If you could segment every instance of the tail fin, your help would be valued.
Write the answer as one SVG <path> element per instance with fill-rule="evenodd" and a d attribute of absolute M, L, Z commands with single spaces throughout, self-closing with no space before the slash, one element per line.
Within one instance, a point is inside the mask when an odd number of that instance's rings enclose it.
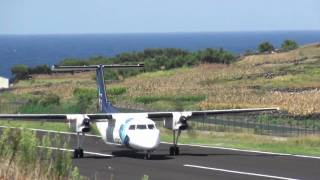
<path fill-rule="evenodd" d="M 111 104 L 107 97 L 104 80 L 104 70 L 102 65 L 100 65 L 96 70 L 96 79 L 98 91 L 99 105 L 100 110 L 101 112 L 110 113 L 115 113 L 119 111 Z"/>
<path fill-rule="evenodd" d="M 100 65 L 80 66 L 59 66 L 55 65 L 52 67 L 52 71 L 65 71 L 63 72 L 70 71 L 70 72 L 77 71 L 90 71 L 95 70 L 96 72 L 96 80 L 97 84 L 98 92 L 99 107 L 101 112 L 108 113 L 115 113 L 119 111 L 111 104 L 111 103 L 108 99 L 105 87 L 104 78 L 104 68 L 119 68 L 138 67 L 144 67 L 144 65 L 142 64 L 139 64 L 135 65 Z"/>

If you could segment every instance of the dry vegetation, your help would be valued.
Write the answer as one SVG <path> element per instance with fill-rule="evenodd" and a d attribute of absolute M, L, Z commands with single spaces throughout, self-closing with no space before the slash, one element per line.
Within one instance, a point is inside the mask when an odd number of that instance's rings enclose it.
<path fill-rule="evenodd" d="M 138 107 L 148 109 L 158 109 L 165 110 L 175 108 L 179 105 L 184 109 L 213 109 L 230 108 L 263 107 L 278 106 L 283 110 L 295 115 L 307 115 L 316 113 L 320 113 L 320 80 L 320 44 L 305 46 L 289 52 L 271 54 L 248 56 L 244 57 L 236 63 L 230 65 L 212 64 L 205 64 L 192 68 L 183 68 L 166 71 L 160 71 L 152 73 L 146 73 L 133 77 L 127 79 L 121 82 L 111 84 L 112 87 L 125 87 L 127 92 L 117 97 L 115 104 L 127 107 Z M 15 85 L 16 89 L 12 92 L 16 94 L 24 94 L 28 93 L 35 94 L 43 92 L 56 94 L 60 96 L 62 100 L 66 101 L 72 98 L 73 92 L 76 87 L 95 88 L 94 73 L 78 73 L 74 75 L 68 74 L 48 76 L 43 75 L 37 76 L 32 80 L 22 81 Z M 204 99 L 197 101 L 183 102 L 177 105 L 176 102 L 168 101 L 171 97 L 182 96 L 200 96 L 205 96 Z M 134 100 L 139 97 L 157 97 L 157 99 L 148 103 L 141 103 Z"/>
<path fill-rule="evenodd" d="M 129 88 L 126 95 L 130 99 L 140 96 L 152 95 L 153 96 L 166 96 L 204 94 L 207 98 L 203 101 L 198 103 L 192 108 L 207 109 L 257 107 L 279 106 L 283 110 L 296 115 L 306 115 L 316 113 L 320 113 L 320 93 L 318 89 L 320 85 L 319 79 L 320 75 L 319 71 L 317 67 L 320 63 L 320 45 L 314 45 L 305 47 L 289 52 L 265 55 L 258 55 L 245 57 L 237 63 L 228 66 L 211 64 L 203 65 L 190 69 L 180 69 L 175 71 L 150 73 L 140 75 L 126 80 L 119 85 Z M 272 77 L 267 77 L 269 73 Z M 296 63 L 297 59 L 301 61 Z"/>
<path fill-rule="evenodd" d="M 94 74 L 86 72 L 87 73 L 78 73 L 74 74 L 66 73 L 62 74 L 42 75 L 35 75 L 32 80 L 27 80 L 19 81 L 14 87 L 13 93 L 17 95 L 26 94 L 38 94 L 47 93 L 47 94 L 51 93 L 56 94 L 66 101 L 72 98 L 74 89 L 78 87 L 95 88 Z"/>

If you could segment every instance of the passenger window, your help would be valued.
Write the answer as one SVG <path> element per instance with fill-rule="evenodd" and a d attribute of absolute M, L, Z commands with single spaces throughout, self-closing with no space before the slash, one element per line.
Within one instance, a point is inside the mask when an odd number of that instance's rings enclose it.
<path fill-rule="evenodd" d="M 148 129 L 154 129 L 155 128 L 153 124 L 148 124 Z"/>
<path fill-rule="evenodd" d="M 131 125 L 129 128 L 129 130 L 135 130 L 135 125 Z"/>
<path fill-rule="evenodd" d="M 146 125 L 137 125 L 137 129 L 146 129 Z"/>

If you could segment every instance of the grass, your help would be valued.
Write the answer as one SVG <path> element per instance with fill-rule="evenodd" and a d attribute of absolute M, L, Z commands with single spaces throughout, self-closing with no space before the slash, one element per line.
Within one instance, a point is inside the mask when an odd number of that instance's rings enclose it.
<path fill-rule="evenodd" d="M 69 128 L 67 123 L 46 122 L 32 121 L 23 121 L 13 120 L 9 120 L 5 121 L 3 120 L 1 121 L 0 122 L 0 126 L 14 127 L 29 128 L 41 129 L 46 130 L 50 130 L 67 132 L 71 132 L 71 129 Z"/>
<path fill-rule="evenodd" d="M 0 179 L 24 179 L 28 180 L 34 179 L 38 180 L 43 179 L 85 179 L 79 173 L 78 169 L 72 166 L 71 155 L 68 153 L 60 151 L 55 151 L 45 148 L 38 148 L 38 146 L 42 146 L 49 147 L 53 145 L 62 148 L 67 148 L 66 142 L 69 141 L 64 139 L 64 144 L 61 140 L 61 137 L 56 135 L 49 140 L 49 135 L 45 135 L 39 140 L 34 132 L 27 130 L 7 129 L 3 129 L 1 134 L 0 143 Z"/>

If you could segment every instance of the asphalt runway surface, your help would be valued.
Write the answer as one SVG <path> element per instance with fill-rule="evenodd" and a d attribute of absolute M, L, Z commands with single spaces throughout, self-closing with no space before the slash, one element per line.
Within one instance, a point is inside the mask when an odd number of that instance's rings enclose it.
<path fill-rule="evenodd" d="M 253 179 L 320 179 L 320 158 L 308 158 L 283 155 L 248 152 L 213 148 L 197 147 L 185 145 L 180 146 L 181 155 L 177 156 L 169 156 L 169 144 L 161 144 L 159 148 L 153 153 L 150 160 L 144 160 L 144 153 L 138 153 L 118 146 L 106 145 L 99 137 L 86 137 L 84 143 L 83 147 L 85 151 L 100 153 L 102 155 L 89 154 L 85 154 L 85 158 L 73 160 L 74 165 L 78 166 L 81 174 L 93 179 L 111 179 L 122 180 L 126 179 L 131 180 L 137 179 L 141 180 L 143 175 L 147 175 L 151 180 L 184 179 L 192 179 L 197 180 L 206 179 L 215 179 L 219 180 L 228 179 L 246 180 Z M 72 136 L 72 142 L 75 142 Z"/>
<path fill-rule="evenodd" d="M 79 168 L 81 174 L 92 179 L 135 180 L 141 180 L 144 175 L 147 175 L 149 180 L 169 180 L 167 179 L 200 180 L 205 179 L 230 180 L 234 179 L 238 180 L 263 179 L 281 179 L 285 180 L 296 179 L 309 179 L 320 180 L 320 158 L 302 157 L 274 154 L 270 154 L 223 149 L 184 145 L 180 145 L 180 156 L 169 156 L 169 149 L 170 145 L 162 143 L 158 149 L 152 154 L 150 160 L 144 160 L 144 153 L 135 152 L 119 146 L 107 145 L 98 137 L 92 136 L 86 136 L 83 146 L 85 153 L 84 158 L 78 159 L 73 159 L 73 164 Z M 67 140 L 70 136 L 71 147 L 76 144 L 76 135 L 63 134 Z"/>

